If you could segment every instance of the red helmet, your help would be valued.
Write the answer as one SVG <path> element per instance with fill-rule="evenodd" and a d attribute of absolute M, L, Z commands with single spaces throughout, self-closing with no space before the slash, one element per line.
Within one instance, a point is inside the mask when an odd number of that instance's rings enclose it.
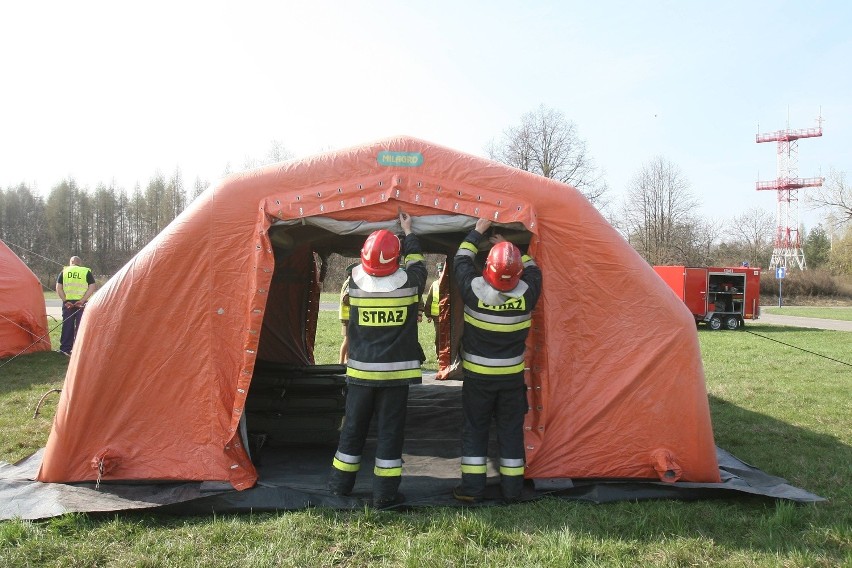
<path fill-rule="evenodd" d="M 361 251 L 361 263 L 365 272 L 373 276 L 387 276 L 394 273 L 399 267 L 398 257 L 400 250 L 400 243 L 398 237 L 389 231 L 384 229 L 372 232 L 366 240 Z"/>
<path fill-rule="evenodd" d="M 492 247 L 488 255 L 483 273 L 483 278 L 491 287 L 504 292 L 514 289 L 517 285 L 523 270 L 523 265 L 520 251 L 513 243 L 503 240 Z"/>

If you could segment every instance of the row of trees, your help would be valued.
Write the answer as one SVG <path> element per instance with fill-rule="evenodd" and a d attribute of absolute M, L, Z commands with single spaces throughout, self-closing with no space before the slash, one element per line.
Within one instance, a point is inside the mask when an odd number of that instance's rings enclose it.
<path fill-rule="evenodd" d="M 0 236 L 26 263 L 48 287 L 71 255 L 79 255 L 97 275 L 112 275 L 182 211 L 189 202 L 206 188 L 207 183 L 197 179 L 191 191 L 187 192 L 178 169 L 168 180 L 161 174 L 155 174 L 144 189 L 138 186 L 130 193 L 113 185 L 100 185 L 90 192 L 79 187 L 74 180 L 66 180 L 53 187 L 45 199 L 25 184 L 0 191 Z"/>
<path fill-rule="evenodd" d="M 155 173 L 144 188 L 137 184 L 131 193 L 113 184 L 100 184 L 91 192 L 79 187 L 73 179 L 64 180 L 51 189 L 46 199 L 25 184 L 0 190 L 0 238 L 16 252 L 48 288 L 52 288 L 55 277 L 72 255 L 78 255 L 102 279 L 113 274 L 166 226 L 209 186 L 208 181 L 197 177 L 191 187 L 186 187 L 179 167 L 168 177 L 159 172 Z M 266 155 L 261 158 L 246 156 L 243 162 L 243 170 L 289 159 L 293 156 L 279 140 L 273 140 Z M 231 163 L 224 166 L 223 175 L 231 173 Z"/>
<path fill-rule="evenodd" d="M 744 261 L 756 266 L 766 265 L 772 251 L 776 223 L 771 213 L 760 209 L 745 210 L 730 220 L 708 220 L 697 215 L 698 202 L 685 175 L 676 165 L 662 157 L 651 158 L 630 180 L 622 203 L 611 203 L 603 171 L 596 166 L 575 126 L 558 111 L 542 107 L 522 117 L 521 124 L 509 128 L 486 149 L 492 159 L 575 186 L 602 211 L 630 244 L 651 264 L 738 265 Z M 25 184 L 0 191 L 0 238 L 16 251 L 49 288 L 59 268 L 75 253 L 100 276 L 112 275 L 158 233 L 209 185 L 197 178 L 191 188 L 186 188 L 179 169 L 169 177 L 156 173 L 143 189 L 139 184 L 129 193 L 123 188 L 101 184 L 89 192 L 69 179 L 54 186 L 45 199 Z M 805 255 L 809 268 L 824 268 L 835 274 L 852 275 L 852 193 L 842 173 L 831 172 L 824 187 L 811 195 L 810 203 L 827 211 L 826 221 L 804 235 Z M 245 167 L 252 167 L 291 157 L 280 142 L 274 141 L 266 159 L 246 159 Z"/>

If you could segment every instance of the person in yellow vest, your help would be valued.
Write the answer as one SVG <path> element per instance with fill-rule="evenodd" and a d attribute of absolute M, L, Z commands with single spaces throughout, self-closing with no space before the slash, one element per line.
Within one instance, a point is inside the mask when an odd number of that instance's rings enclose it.
<path fill-rule="evenodd" d="M 443 274 L 444 264 L 440 262 L 436 264 L 437 272 L 436 278 L 430 287 L 429 291 L 424 301 L 424 309 L 427 321 L 433 322 L 435 331 L 435 348 L 436 356 L 439 355 L 439 334 L 440 294 L 439 285 L 442 274 Z"/>
<path fill-rule="evenodd" d="M 62 303 L 62 315 L 63 321 L 60 342 L 60 351 L 67 356 L 71 355 L 73 346 L 82 317 L 84 305 L 95 291 L 95 279 L 90 269 L 81 265 L 81 259 L 77 256 L 72 256 L 69 261 L 69 266 L 65 266 L 57 279 L 56 292 Z"/>

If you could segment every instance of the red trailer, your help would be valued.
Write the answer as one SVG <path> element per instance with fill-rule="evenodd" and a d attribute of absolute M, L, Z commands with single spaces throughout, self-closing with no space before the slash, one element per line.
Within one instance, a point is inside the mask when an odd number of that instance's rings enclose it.
<path fill-rule="evenodd" d="M 741 326 L 745 319 L 757 319 L 759 315 L 759 286 L 761 268 L 743 267 L 697 267 L 675 266 L 653 266 L 656 272 L 685 304 L 695 317 L 697 323 L 704 322 L 712 329 L 717 330 L 723 328 L 733 330 Z"/>

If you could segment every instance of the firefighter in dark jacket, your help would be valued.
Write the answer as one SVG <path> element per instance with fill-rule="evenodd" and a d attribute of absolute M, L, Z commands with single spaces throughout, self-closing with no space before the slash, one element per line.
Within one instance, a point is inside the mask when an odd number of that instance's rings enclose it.
<path fill-rule="evenodd" d="M 335 496 L 351 494 L 362 460 L 362 454 L 371 421 L 376 418 L 377 442 L 374 468 L 373 503 L 375 507 L 384 507 L 400 502 L 403 498 L 398 493 L 402 472 L 402 452 L 409 385 L 422 382 L 421 360 L 422 350 L 418 342 L 417 327 L 419 301 L 427 278 L 427 271 L 419 241 L 412 231 L 412 217 L 401 211 L 399 221 L 405 235 L 402 247 L 404 269 L 399 266 L 400 243 L 397 236 L 386 230 L 375 231 L 366 240 L 361 251 L 361 263 L 352 270 L 350 285 L 349 350 L 347 362 L 347 391 L 344 422 L 337 451 L 334 457 L 328 487 Z"/>
<path fill-rule="evenodd" d="M 508 502 L 519 500 L 523 486 L 525 462 L 523 423 L 527 407 L 526 386 L 524 380 L 525 343 L 531 323 L 531 314 L 540 296 L 542 281 L 541 271 L 532 259 L 498 234 L 489 239 L 492 245 L 481 275 L 475 267 L 474 262 L 480 240 L 492 223 L 486 219 L 479 219 L 474 228 L 461 244 L 454 258 L 454 272 L 464 303 L 464 324 L 461 355 L 464 374 L 462 400 L 464 420 L 462 434 L 461 483 L 453 492 L 455 499 L 466 502 L 479 502 L 483 497 L 486 484 L 486 466 L 490 422 L 495 417 L 499 451 L 499 468 L 502 496 Z"/>

